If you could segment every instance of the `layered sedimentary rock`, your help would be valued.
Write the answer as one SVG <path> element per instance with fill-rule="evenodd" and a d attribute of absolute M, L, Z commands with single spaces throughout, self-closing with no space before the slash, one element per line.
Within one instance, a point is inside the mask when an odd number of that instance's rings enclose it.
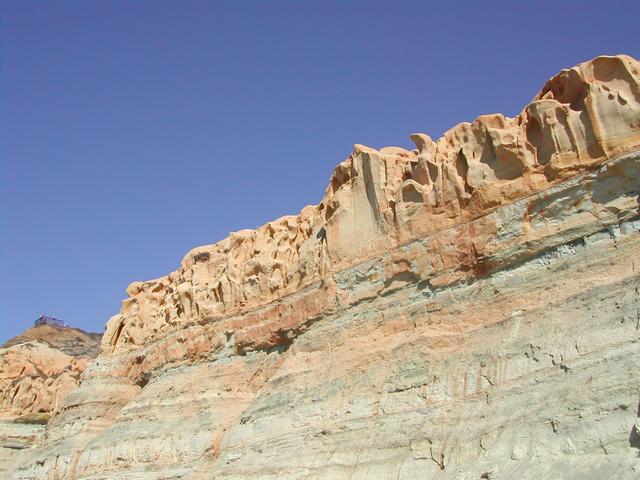
<path fill-rule="evenodd" d="M 489 115 L 456 126 L 435 143 L 425 134 L 412 135 L 417 149 L 356 147 L 349 158 L 336 167 L 321 203 L 258 228 L 232 233 L 226 240 L 189 251 L 177 271 L 159 279 L 130 284 L 120 312 L 108 321 L 100 356 L 88 365 L 79 388 L 70 393 L 50 422 L 40 448 L 13 471 L 12 478 L 126 479 L 187 478 L 249 479 L 468 478 L 637 478 L 640 473 L 637 419 L 640 397 L 636 360 L 640 351 L 640 278 L 636 264 L 640 248 L 640 64 L 628 56 L 599 57 L 554 76 L 517 118 Z"/>
<path fill-rule="evenodd" d="M 80 330 L 45 325 L 31 328 L 21 335 L 6 342 L 0 350 L 0 475 L 5 473 L 5 469 L 29 448 L 39 439 L 50 416 L 61 404 L 64 397 L 78 386 L 80 376 L 86 367 L 89 358 L 96 356 L 100 338 L 99 334 L 88 334 Z"/>

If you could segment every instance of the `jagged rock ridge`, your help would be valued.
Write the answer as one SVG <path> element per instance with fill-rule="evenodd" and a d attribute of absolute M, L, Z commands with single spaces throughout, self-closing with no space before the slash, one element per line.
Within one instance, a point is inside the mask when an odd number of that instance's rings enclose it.
<path fill-rule="evenodd" d="M 487 211 L 545 188 L 574 173 L 588 170 L 623 152 L 632 150 L 640 144 L 638 63 L 628 57 L 602 57 L 562 72 L 550 81 L 520 115 L 510 120 L 499 114 L 482 116 L 473 123 L 462 123 L 450 130 L 436 143 L 424 134 L 412 135 L 418 149 L 411 152 L 393 146 L 377 151 L 357 144 L 353 154 L 336 168 L 324 197 L 318 206 L 305 208 L 298 216 L 283 217 L 256 230 L 243 230 L 214 245 L 194 249 L 183 260 L 179 270 L 157 280 L 131 284 L 120 314 L 109 321 L 104 341 L 107 352 L 129 344 L 140 345 L 197 318 L 225 317 L 267 304 L 324 279 L 328 272 L 346 268 L 359 260 L 484 215 Z M 471 270 L 484 245 L 468 245 L 467 258 L 455 258 Z"/>
<path fill-rule="evenodd" d="M 435 142 L 423 134 L 412 135 L 417 149 L 355 147 L 351 156 L 336 168 L 321 203 L 253 230 L 237 232 L 221 242 L 189 251 L 177 271 L 154 281 L 131 283 L 120 313 L 108 321 L 99 358 L 90 363 L 79 388 L 71 393 L 49 424 L 43 446 L 13 472 L 13 478 L 546 478 L 636 478 L 640 441 L 635 426 L 640 388 L 634 375 L 633 359 L 638 353 L 638 276 L 634 262 L 640 249 L 638 199 L 640 188 L 640 64 L 629 56 L 600 57 L 555 75 L 517 118 L 489 115 L 458 125 Z"/>

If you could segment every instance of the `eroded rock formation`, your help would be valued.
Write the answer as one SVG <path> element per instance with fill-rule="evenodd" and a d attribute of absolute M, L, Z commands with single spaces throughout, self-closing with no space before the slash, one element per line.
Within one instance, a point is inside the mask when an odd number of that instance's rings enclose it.
<path fill-rule="evenodd" d="M 100 356 L 89 364 L 79 388 L 70 393 L 49 424 L 40 450 L 13 471 L 13 478 L 105 479 L 109 478 L 328 479 L 385 478 L 638 478 L 640 438 L 635 427 L 640 391 L 637 372 L 640 279 L 635 261 L 640 251 L 640 64 L 629 56 L 600 57 L 555 75 L 517 118 L 487 115 L 455 127 L 434 143 L 426 134 L 411 135 L 417 149 L 357 147 L 335 170 L 320 203 L 256 229 L 237 232 L 217 244 L 196 248 L 186 255 L 177 271 L 155 280 L 130 284 L 120 312 L 108 321 Z"/>
<path fill-rule="evenodd" d="M 77 386 L 80 375 L 87 365 L 87 359 L 77 359 L 67 355 L 42 343 L 30 342 L 0 349 L 0 417 L 12 416 L 18 416 L 31 413 L 52 413 L 67 393 Z"/>
<path fill-rule="evenodd" d="M 5 468 L 23 453 L 24 449 L 31 447 L 42 434 L 49 417 L 60 407 L 65 396 L 78 386 L 80 377 L 85 368 L 90 357 L 95 357 L 101 336 L 97 334 L 88 334 L 82 330 L 45 325 L 31 328 L 21 335 L 6 342 L 0 349 L 0 475 L 5 474 Z"/>

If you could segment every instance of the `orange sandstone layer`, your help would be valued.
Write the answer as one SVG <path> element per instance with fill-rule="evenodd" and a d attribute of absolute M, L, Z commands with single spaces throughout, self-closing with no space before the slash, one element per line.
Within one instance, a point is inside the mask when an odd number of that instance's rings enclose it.
<path fill-rule="evenodd" d="M 321 298 L 335 296 L 332 285 L 335 274 L 383 252 L 393 250 L 416 239 L 431 237 L 438 251 L 423 261 L 437 285 L 468 279 L 493 268 L 483 260 L 504 245 L 494 243 L 501 226 L 490 217 L 496 209 L 545 190 L 570 177 L 594 170 L 613 158 L 640 147 L 640 64 L 629 56 L 601 57 L 564 71 L 550 79 L 533 101 L 514 119 L 497 114 L 482 116 L 472 123 L 459 123 L 435 143 L 425 134 L 411 135 L 417 148 L 411 152 L 394 146 L 376 150 L 356 144 L 354 152 L 335 169 L 324 197 L 318 205 L 305 207 L 299 215 L 282 217 L 255 230 L 239 230 L 217 244 L 195 248 L 186 255 L 177 271 L 156 280 L 131 283 L 120 313 L 109 320 L 102 346 L 104 354 L 143 345 L 195 322 L 213 322 L 233 316 L 243 316 L 227 328 L 244 338 L 257 321 L 251 312 L 274 302 L 287 304 L 286 297 L 310 287 L 322 289 L 306 313 L 275 313 L 284 330 L 300 325 L 323 309 Z M 519 235 L 510 242 L 525 245 L 548 236 L 551 225 L 539 216 L 544 202 L 532 202 Z M 276 325 L 256 335 L 269 338 L 242 340 L 240 342 L 276 344 L 280 342 Z M 221 330 L 214 342 L 226 344 L 226 336 Z M 300 306 L 289 305 L 276 308 L 300 312 Z M 455 239 L 446 231 L 456 231 Z"/>

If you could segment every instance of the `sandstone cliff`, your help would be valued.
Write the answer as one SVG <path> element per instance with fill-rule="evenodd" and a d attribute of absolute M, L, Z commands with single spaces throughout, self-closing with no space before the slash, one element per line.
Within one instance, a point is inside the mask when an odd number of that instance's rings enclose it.
<path fill-rule="evenodd" d="M 0 474 L 6 473 L 5 468 L 13 462 L 39 439 L 50 416 L 61 404 L 64 397 L 78 386 L 80 376 L 86 367 L 88 359 L 96 356 L 101 334 L 89 334 L 81 330 L 44 325 L 31 328 L 19 336 L 9 340 L 0 349 Z"/>
<path fill-rule="evenodd" d="M 640 64 L 629 56 L 600 57 L 555 75 L 516 118 L 490 114 L 456 126 L 435 142 L 424 134 L 412 134 L 415 150 L 389 147 L 376 150 L 359 145 L 334 171 L 321 203 L 256 229 L 236 232 L 217 244 L 196 248 L 187 254 L 176 271 L 158 279 L 130 284 L 120 312 L 108 321 L 99 358 L 89 363 L 78 389 L 71 392 L 49 423 L 40 448 L 13 470 L 12 478 L 118 479 L 201 478 L 237 479 L 638 478 L 640 471 L 637 422 L 640 393 L 636 360 L 640 351 L 640 278 L 635 261 L 640 251 Z"/>

